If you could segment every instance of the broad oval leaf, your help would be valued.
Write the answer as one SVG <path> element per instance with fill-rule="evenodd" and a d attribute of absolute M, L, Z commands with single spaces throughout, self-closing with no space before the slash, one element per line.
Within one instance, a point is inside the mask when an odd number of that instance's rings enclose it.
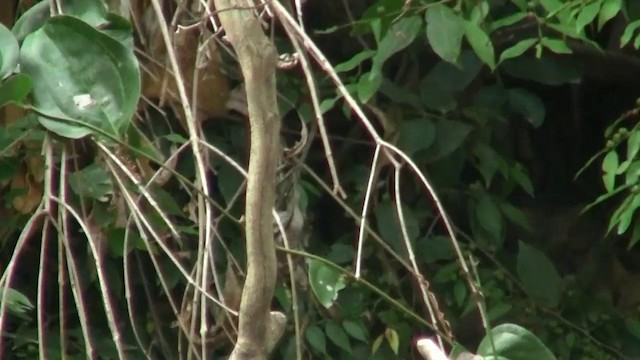
<path fill-rule="evenodd" d="M 19 51 L 19 45 L 17 40 L 10 30 L 0 23 L 0 80 L 2 80 L 14 71 L 18 63 Z"/>
<path fill-rule="evenodd" d="M 465 21 L 464 26 L 465 35 L 467 40 L 478 57 L 488 66 L 493 70 L 496 68 L 495 58 L 495 52 L 491 40 L 485 31 L 476 23 Z"/>
<path fill-rule="evenodd" d="M 484 337 L 478 348 L 477 354 L 486 359 L 523 360 L 555 360 L 556 358 L 551 352 L 534 334 L 523 328 L 514 324 L 504 324 L 491 329 L 489 334 Z"/>
<path fill-rule="evenodd" d="M 133 52 L 111 37 L 100 32 L 78 19 L 68 16 L 55 16 L 38 30 L 25 39 L 20 54 L 21 70 L 31 76 L 33 80 L 34 107 L 47 117 L 40 117 L 40 121 L 43 126 L 63 137 L 78 138 L 94 133 L 104 132 L 119 139 L 125 134 L 135 110 L 140 92 L 140 77 L 138 64 Z"/>
<path fill-rule="evenodd" d="M 330 308 L 337 298 L 340 290 L 344 289 L 346 285 L 343 275 L 338 271 L 317 260 L 311 259 L 309 262 L 309 270 L 308 270 L 310 285 L 319 302 L 326 308 Z"/>
<path fill-rule="evenodd" d="M 544 253 L 534 247 L 520 241 L 517 259 L 517 270 L 518 276 L 527 294 L 535 301 L 547 307 L 557 307 L 561 300 L 563 289 L 563 283 L 554 265 Z"/>
<path fill-rule="evenodd" d="M 426 31 L 429 42 L 435 53 L 445 61 L 456 64 L 460 54 L 463 36 L 465 32 L 464 25 L 464 20 L 453 12 L 449 7 L 440 3 L 437 3 L 430 6 L 427 10 L 425 16 L 427 24 Z"/>

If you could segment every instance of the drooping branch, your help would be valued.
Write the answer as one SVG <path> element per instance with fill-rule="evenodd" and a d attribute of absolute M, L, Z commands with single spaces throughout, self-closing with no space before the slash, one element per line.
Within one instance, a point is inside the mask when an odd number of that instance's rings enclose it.
<path fill-rule="evenodd" d="M 253 14 L 253 1 L 243 0 L 214 0 L 223 27 L 237 55 L 245 82 L 250 122 L 250 158 L 249 162 L 245 217 L 246 222 L 247 275 L 240 304 L 238 334 L 238 339 L 230 360 L 259 360 L 266 359 L 271 323 L 270 307 L 275 285 L 277 269 L 273 233 L 273 220 L 271 212 L 274 206 L 275 196 L 276 171 L 281 151 L 279 138 L 280 122 L 276 98 L 276 76 L 277 52 L 272 42 L 265 36 L 258 20 Z"/>

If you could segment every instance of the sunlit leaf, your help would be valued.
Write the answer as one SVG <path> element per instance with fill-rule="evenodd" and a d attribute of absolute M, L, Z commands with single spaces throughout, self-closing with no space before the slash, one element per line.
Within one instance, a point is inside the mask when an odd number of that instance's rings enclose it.
<path fill-rule="evenodd" d="M 537 43 L 538 39 L 536 38 L 532 38 L 530 39 L 525 39 L 518 42 L 512 46 L 504 50 L 500 56 L 499 63 L 509 59 L 519 57 L 532 47 L 533 45 Z"/>
<path fill-rule="evenodd" d="M 622 0 L 604 0 L 598 16 L 598 31 L 601 31 L 605 24 L 615 17 L 619 13 L 622 8 Z"/>
<path fill-rule="evenodd" d="M 600 10 L 601 2 L 599 1 L 593 1 L 582 8 L 576 20 L 576 28 L 577 32 L 581 32 L 584 28 L 587 25 L 594 21 L 595 18 L 597 17 Z"/>
<path fill-rule="evenodd" d="M 457 64 L 462 44 L 462 39 L 465 33 L 464 24 L 464 20 L 453 12 L 449 7 L 441 3 L 436 3 L 428 7 L 425 16 L 427 24 L 427 37 L 431 46 L 436 54 L 446 61 L 452 63 Z"/>
<path fill-rule="evenodd" d="M 132 50 L 126 48 L 119 42 L 75 18 L 67 16 L 56 16 L 34 33 L 26 38 L 21 49 L 20 56 L 21 70 L 32 77 L 34 105 L 44 116 L 40 117 L 41 125 L 63 137 L 79 138 L 95 132 L 91 128 L 97 128 L 117 138 L 123 137 L 136 110 L 140 89 L 140 77 L 138 64 Z"/>

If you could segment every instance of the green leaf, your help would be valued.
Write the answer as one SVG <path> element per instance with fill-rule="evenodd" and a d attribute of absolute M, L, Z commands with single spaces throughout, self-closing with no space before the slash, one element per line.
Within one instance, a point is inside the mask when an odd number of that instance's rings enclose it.
<path fill-rule="evenodd" d="M 623 34 L 620 41 L 620 48 L 622 48 L 626 46 L 629 42 L 638 28 L 640 28 L 640 20 L 636 20 L 631 22 L 627 25 Z"/>
<path fill-rule="evenodd" d="M 346 287 L 345 279 L 342 274 L 338 271 L 317 260 L 311 259 L 309 262 L 309 268 L 308 273 L 311 287 L 319 302 L 326 308 L 330 308 L 338 297 L 338 292 Z"/>
<path fill-rule="evenodd" d="M 563 283 L 554 265 L 543 252 L 523 242 L 520 242 L 517 260 L 517 270 L 518 276 L 527 294 L 535 301 L 547 307 L 556 308 L 560 303 L 563 290 Z"/>
<path fill-rule="evenodd" d="M 536 128 L 542 125 L 546 114 L 546 110 L 544 104 L 538 96 L 524 89 L 517 88 L 508 90 L 508 103 L 511 110 L 518 114 L 523 116 L 529 123 Z"/>
<path fill-rule="evenodd" d="M 501 63 L 506 60 L 518 57 L 520 56 L 530 49 L 533 45 L 537 43 L 538 39 L 536 38 L 529 39 L 525 39 L 518 42 L 512 46 L 504 50 L 500 56 L 499 63 Z"/>
<path fill-rule="evenodd" d="M 604 0 L 598 16 L 598 31 L 601 31 L 605 24 L 615 17 L 619 13 L 622 8 L 622 0 Z"/>
<path fill-rule="evenodd" d="M 387 328 L 385 331 L 384 335 L 393 352 L 397 355 L 399 350 L 399 336 L 396 330 L 391 328 Z"/>
<path fill-rule="evenodd" d="M 325 326 L 325 331 L 328 338 L 338 347 L 350 354 L 353 352 L 350 342 L 347 335 L 343 329 L 333 320 L 329 320 Z"/>
<path fill-rule="evenodd" d="M 450 260 L 455 259 L 456 255 L 450 239 L 444 236 L 438 236 L 428 235 L 416 241 L 416 256 L 421 261 L 428 264 L 443 260 Z"/>
<path fill-rule="evenodd" d="M 69 175 L 68 181 L 71 188 L 76 194 L 92 198 L 101 201 L 107 201 L 109 195 L 113 194 L 113 184 L 110 176 L 103 166 L 94 163 L 81 170 Z"/>
<path fill-rule="evenodd" d="M 490 33 L 500 28 L 510 26 L 515 24 L 526 18 L 528 16 L 526 12 L 517 12 L 492 22 L 489 26 L 489 31 Z"/>
<path fill-rule="evenodd" d="M 371 98 L 378 90 L 381 85 L 383 80 L 383 75 L 379 72 L 371 72 L 361 75 L 357 84 L 357 89 L 358 99 L 363 103 L 367 103 Z"/>
<path fill-rule="evenodd" d="M 420 86 L 420 99 L 423 105 L 428 108 L 437 111 L 447 111 L 455 108 L 455 98 L 457 94 L 463 90 L 476 78 L 482 67 L 482 63 L 472 51 L 463 51 L 460 57 L 460 65 L 456 65 L 443 61 L 438 62 L 421 81 Z"/>
<path fill-rule="evenodd" d="M 348 245 L 340 243 L 335 243 L 331 245 L 331 251 L 326 255 L 326 259 L 331 261 L 337 264 L 347 264 L 352 263 L 354 257 L 354 253 L 353 246 Z"/>
<path fill-rule="evenodd" d="M 0 84 L 0 108 L 9 103 L 22 103 L 31 91 L 32 87 L 32 81 L 30 76 L 22 73 L 18 73 Z"/>
<path fill-rule="evenodd" d="M 33 95 L 35 108 L 46 116 L 40 118 L 41 125 L 63 137 L 79 138 L 95 132 L 89 127 L 95 127 L 119 139 L 124 136 L 135 111 L 140 93 L 140 77 L 138 64 L 133 52 L 117 41 L 75 18 L 67 16 L 57 16 L 52 18 L 43 26 L 25 39 L 20 54 L 21 70 L 33 78 Z M 72 119 L 76 122 L 58 119 Z"/>
<path fill-rule="evenodd" d="M 365 327 L 360 323 L 353 321 L 349 320 L 345 320 L 342 325 L 347 334 L 353 338 L 363 342 L 367 342 L 367 337 Z"/>
<path fill-rule="evenodd" d="M 3 292 L 6 291 L 6 305 L 9 312 L 25 320 L 30 320 L 27 314 L 34 309 L 33 303 L 23 294 L 21 292 L 9 287 L 2 287 L 0 290 L 0 298 L 4 296 Z"/>
<path fill-rule="evenodd" d="M 467 297 L 467 289 L 465 283 L 462 281 L 457 281 L 454 285 L 453 293 L 454 295 L 454 299 L 455 301 L 457 306 L 462 306 L 464 303 Z"/>
<path fill-rule="evenodd" d="M 485 31 L 478 25 L 472 22 L 464 21 L 464 27 L 465 35 L 467 40 L 476 54 L 484 63 L 488 65 L 491 70 L 494 70 L 496 66 L 495 59 L 495 52 L 491 40 Z"/>
<path fill-rule="evenodd" d="M 360 52 L 355 55 L 350 59 L 346 61 L 335 66 L 335 71 L 339 73 L 340 72 L 344 72 L 349 71 L 360 65 L 363 61 L 373 57 L 377 52 L 374 50 L 367 50 Z"/>
<path fill-rule="evenodd" d="M 50 3 L 46 1 L 41 1 L 30 8 L 18 18 L 12 29 L 12 32 L 20 43 L 30 34 L 39 29 L 50 17 Z"/>
<path fill-rule="evenodd" d="M 455 64 L 458 62 L 463 38 L 465 32 L 464 25 L 464 20 L 453 12 L 449 7 L 440 3 L 435 3 L 428 8 L 425 15 L 427 25 L 426 29 L 428 41 L 436 54 L 446 61 Z"/>
<path fill-rule="evenodd" d="M 555 360 L 556 358 L 546 346 L 532 333 L 525 329 L 515 324 L 502 324 L 490 330 L 490 333 L 485 336 L 478 347 L 477 355 L 484 357 L 485 359 L 516 360 Z"/>
<path fill-rule="evenodd" d="M 479 143 L 474 149 L 474 154 L 477 158 L 477 162 L 475 165 L 483 178 L 485 187 L 488 189 L 491 185 L 495 173 L 504 165 L 504 161 L 496 151 L 492 147 L 482 143 Z"/>
<path fill-rule="evenodd" d="M 534 189 L 530 179 L 527 173 L 526 167 L 525 169 L 521 164 L 517 164 L 511 169 L 510 174 L 511 178 L 529 195 L 534 198 Z"/>
<path fill-rule="evenodd" d="M 553 52 L 557 54 L 571 54 L 572 50 L 568 47 L 565 41 L 560 39 L 552 39 L 544 37 L 541 40 L 541 44 L 548 49 Z"/>
<path fill-rule="evenodd" d="M 633 130 L 630 135 L 627 141 L 627 160 L 634 160 L 640 149 L 640 130 Z"/>
<path fill-rule="evenodd" d="M 245 179 L 245 178 L 237 169 L 228 163 L 224 161 L 217 170 L 218 176 L 218 185 L 222 196 L 227 204 L 230 204 L 232 200 L 237 194 L 238 189 L 241 187 Z"/>
<path fill-rule="evenodd" d="M 421 150 L 429 148 L 435 142 L 435 125 L 431 120 L 424 118 L 426 119 L 407 120 L 401 122 L 399 130 L 399 137 L 396 145 L 410 156 Z"/>
<path fill-rule="evenodd" d="M 627 249 L 628 250 L 632 248 L 639 240 L 640 242 L 640 221 L 636 221 L 634 225 L 634 228 L 631 235 Z"/>
<path fill-rule="evenodd" d="M 531 227 L 528 220 L 526 216 L 522 211 L 522 210 L 506 202 L 503 202 L 499 204 L 502 214 L 513 223 L 527 230 L 531 231 Z"/>
<path fill-rule="evenodd" d="M 476 24 L 480 24 L 483 23 L 489 13 L 490 9 L 489 4 L 487 0 L 483 0 L 476 3 L 473 7 L 470 14 L 470 21 Z"/>
<path fill-rule="evenodd" d="M 625 184 L 628 185 L 634 185 L 637 183 L 640 176 L 640 161 L 636 160 L 637 161 L 632 161 L 629 165 L 625 173 Z"/>
<path fill-rule="evenodd" d="M 18 62 L 19 52 L 19 45 L 17 40 L 10 30 L 0 23 L 0 80 L 5 78 L 15 70 Z"/>
<path fill-rule="evenodd" d="M 601 2 L 599 1 L 593 1 L 582 8 L 576 20 L 576 31 L 579 33 L 583 31 L 584 27 L 594 21 L 595 18 L 597 17 L 600 10 Z"/>
<path fill-rule="evenodd" d="M 490 233 L 495 238 L 500 238 L 503 230 L 503 221 L 502 215 L 496 203 L 488 195 L 484 194 L 478 200 L 475 207 L 475 215 L 481 227 Z"/>
<path fill-rule="evenodd" d="M 640 207 L 640 195 L 635 195 L 629 205 L 620 215 L 618 227 L 617 232 L 618 235 L 624 234 L 630 226 L 632 222 L 635 211 Z"/>
<path fill-rule="evenodd" d="M 312 325 L 307 328 L 305 332 L 305 337 L 307 341 L 313 349 L 321 353 L 326 353 L 326 339 L 325 334 L 318 326 Z"/>
<path fill-rule="evenodd" d="M 474 127 L 462 121 L 440 119 L 436 123 L 436 139 L 434 145 L 429 149 L 427 158 L 431 162 L 440 159 L 449 155 L 462 146 Z"/>
<path fill-rule="evenodd" d="M 613 150 L 608 153 L 603 160 L 602 169 L 604 173 L 602 177 L 605 188 L 608 192 L 613 192 L 615 185 L 615 181 L 616 173 L 619 163 L 617 151 Z"/>
<path fill-rule="evenodd" d="M 390 27 L 381 41 L 378 47 L 378 50 L 373 59 L 372 72 L 381 72 L 384 62 L 393 55 L 399 51 L 405 48 L 412 43 L 420 30 L 422 26 L 422 21 L 420 17 L 416 16 L 409 16 L 401 19 Z"/>
<path fill-rule="evenodd" d="M 501 302 L 487 311 L 487 316 L 490 322 L 497 320 L 502 317 L 509 313 L 513 307 L 510 303 Z"/>

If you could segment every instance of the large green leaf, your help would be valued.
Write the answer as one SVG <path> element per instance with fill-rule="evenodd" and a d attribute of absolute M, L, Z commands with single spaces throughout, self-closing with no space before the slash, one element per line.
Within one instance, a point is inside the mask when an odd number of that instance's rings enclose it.
<path fill-rule="evenodd" d="M 485 359 L 500 360 L 555 360 L 556 358 L 551 352 L 534 334 L 523 328 L 514 324 L 504 324 L 491 329 L 489 334 L 484 337 L 478 348 L 477 355 L 481 356 Z"/>
<path fill-rule="evenodd" d="M 454 13 L 452 9 L 441 3 L 437 3 L 430 6 L 427 10 L 425 15 L 427 24 L 427 37 L 431 46 L 436 54 L 446 61 L 452 63 L 457 63 L 461 51 L 462 39 L 465 33 L 464 24 L 464 20 Z"/>
<path fill-rule="evenodd" d="M 19 53 L 19 45 L 17 40 L 10 30 L 0 23 L 0 80 L 6 77 L 13 72 L 17 65 Z"/>
<path fill-rule="evenodd" d="M 562 296 L 563 288 L 563 282 L 558 273 L 554 265 L 544 253 L 534 247 L 522 242 L 520 242 L 517 258 L 517 273 L 527 294 L 535 301 L 547 307 L 555 307 L 559 305 Z"/>
<path fill-rule="evenodd" d="M 325 263 L 313 259 L 309 261 L 309 268 L 308 273 L 311 287 L 319 302 L 326 308 L 330 308 L 337 299 L 339 291 L 345 288 L 346 285 L 344 277 L 339 271 L 326 265 Z"/>
<path fill-rule="evenodd" d="M 78 19 L 68 16 L 58 16 L 51 19 L 38 30 L 25 39 L 20 54 L 21 70 L 32 76 L 34 105 L 41 114 L 40 121 L 43 126 L 63 137 L 78 138 L 94 133 L 94 127 L 120 139 L 124 135 L 135 111 L 140 91 L 140 76 L 137 61 L 132 51 L 114 39 L 100 32 Z"/>

